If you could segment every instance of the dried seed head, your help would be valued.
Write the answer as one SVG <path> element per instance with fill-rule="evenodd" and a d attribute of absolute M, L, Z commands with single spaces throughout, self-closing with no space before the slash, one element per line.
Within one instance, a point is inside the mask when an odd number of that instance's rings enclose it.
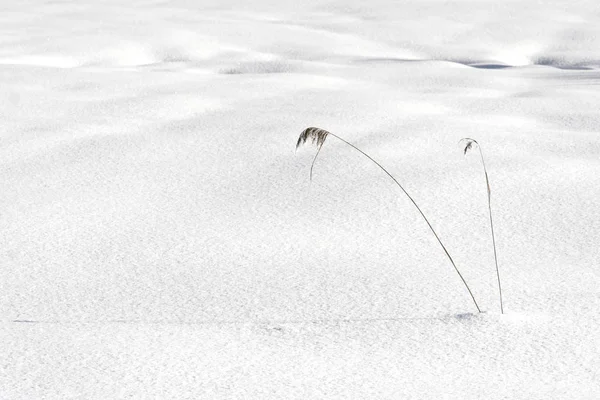
<path fill-rule="evenodd" d="M 476 140 L 469 138 L 462 138 L 459 143 L 463 145 L 464 145 L 464 154 L 466 155 L 468 151 L 472 149 L 473 145 L 473 144 L 478 145 L 478 143 Z"/>
<path fill-rule="evenodd" d="M 307 128 L 301 133 L 296 146 L 296 149 L 301 145 L 307 142 L 309 139 L 320 148 L 324 143 L 327 137 L 331 133 L 326 130 L 320 128 L 314 127 Z"/>

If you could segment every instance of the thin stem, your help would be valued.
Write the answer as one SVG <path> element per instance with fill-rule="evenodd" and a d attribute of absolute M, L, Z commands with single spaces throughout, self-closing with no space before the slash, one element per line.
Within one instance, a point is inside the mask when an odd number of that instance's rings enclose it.
<path fill-rule="evenodd" d="M 415 201 L 404 188 L 384 167 L 363 151 L 349 142 L 334 134 L 330 132 L 329 134 L 335 137 L 353 148 L 358 151 L 369 159 L 373 162 L 380 168 L 396 183 L 417 209 L 427 224 L 437 240 L 443 249 L 446 255 L 468 291 L 479 313 L 481 313 L 481 310 L 476 301 L 474 296 L 462 274 L 460 272 L 451 256 L 432 226 L 431 224 Z"/>
<path fill-rule="evenodd" d="M 489 179 L 486 167 L 481 146 L 478 145 L 479 150 L 484 171 L 486 181 L 488 197 L 488 202 L 489 216 L 493 245 L 495 264 L 497 275 L 501 313 L 504 314 L 503 307 L 502 291 L 499 271 L 497 255 L 496 244 L 493 223 L 491 203 L 491 190 L 490 186 Z"/>
<path fill-rule="evenodd" d="M 316 154 L 312 162 L 310 170 L 310 180 L 312 183 L 313 170 L 316 160 L 321 150 L 322 146 L 322 144 L 318 146 L 318 149 Z"/>

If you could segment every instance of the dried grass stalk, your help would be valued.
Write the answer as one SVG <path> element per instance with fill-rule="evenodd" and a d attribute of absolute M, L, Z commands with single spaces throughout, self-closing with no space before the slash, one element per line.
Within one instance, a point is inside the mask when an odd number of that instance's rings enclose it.
<path fill-rule="evenodd" d="M 374 163 L 387 174 L 409 199 L 417 209 L 422 217 L 425 221 L 444 251 L 449 260 L 466 288 L 477 309 L 481 314 L 481 310 L 478 305 L 472 292 L 463 276 L 460 272 L 445 246 L 434 229 L 431 224 L 415 201 L 398 181 L 384 167 L 363 151 L 354 145 L 342 138 L 326 130 L 315 127 L 309 127 L 301 133 L 296 145 L 296 149 L 310 140 L 316 145 L 318 149 L 311 165 L 310 177 L 312 181 L 312 173 L 315 162 L 326 139 L 330 135 L 347 144 L 365 156 Z"/>
<path fill-rule="evenodd" d="M 464 154 L 466 155 L 468 151 L 472 149 L 474 145 L 478 148 L 485 176 L 488 198 L 488 203 L 489 217 L 491 232 L 494 254 L 495 264 L 497 276 L 501 313 L 504 314 L 503 307 L 503 302 L 501 282 L 500 277 L 498 264 L 496 244 L 494 230 L 492 214 L 491 201 L 491 190 L 487 171 L 481 147 L 477 141 L 471 138 L 464 138 L 459 142 L 464 145 Z"/>

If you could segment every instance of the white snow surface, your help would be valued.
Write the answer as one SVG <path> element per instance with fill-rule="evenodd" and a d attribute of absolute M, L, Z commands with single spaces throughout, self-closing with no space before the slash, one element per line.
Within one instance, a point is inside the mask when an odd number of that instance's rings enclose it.
<path fill-rule="evenodd" d="M 63 1 L 22 1 L 0 4 L 0 399 L 578 399 L 600 399 L 600 4 L 597 0 L 495 1 L 290 0 Z M 389 170 L 421 206 L 467 280 L 484 313 L 478 313 L 463 284 L 412 203 L 376 165 L 334 137 L 328 138 L 317 160 L 312 183 L 308 174 L 316 148 L 308 145 L 294 152 L 298 134 L 308 126 L 324 127 L 361 148 Z M 505 314 L 500 314 L 483 170 L 476 152 L 463 156 L 458 140 L 472 136 L 481 143 L 489 173 Z"/>

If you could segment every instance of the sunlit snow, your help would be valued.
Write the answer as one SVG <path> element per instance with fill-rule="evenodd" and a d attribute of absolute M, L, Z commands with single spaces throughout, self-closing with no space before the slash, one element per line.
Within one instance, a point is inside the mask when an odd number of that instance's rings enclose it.
<path fill-rule="evenodd" d="M 35 1 L 2 2 L 0 11 L 0 399 L 340 399 L 600 399 L 600 71 L 600 2 L 591 1 L 355 1 L 224 0 L 122 1 Z M 337 139 L 328 137 L 316 161 L 312 183 L 308 175 L 317 147 L 294 148 L 300 132 L 309 125 L 327 129 L 362 149 L 388 169 L 415 199 L 445 243 L 484 312 L 479 314 L 448 259 L 412 203 L 375 164 Z M 458 141 L 468 136 L 481 143 L 489 174 L 505 314 L 500 313 L 484 175 L 478 154 L 464 155 Z"/>

